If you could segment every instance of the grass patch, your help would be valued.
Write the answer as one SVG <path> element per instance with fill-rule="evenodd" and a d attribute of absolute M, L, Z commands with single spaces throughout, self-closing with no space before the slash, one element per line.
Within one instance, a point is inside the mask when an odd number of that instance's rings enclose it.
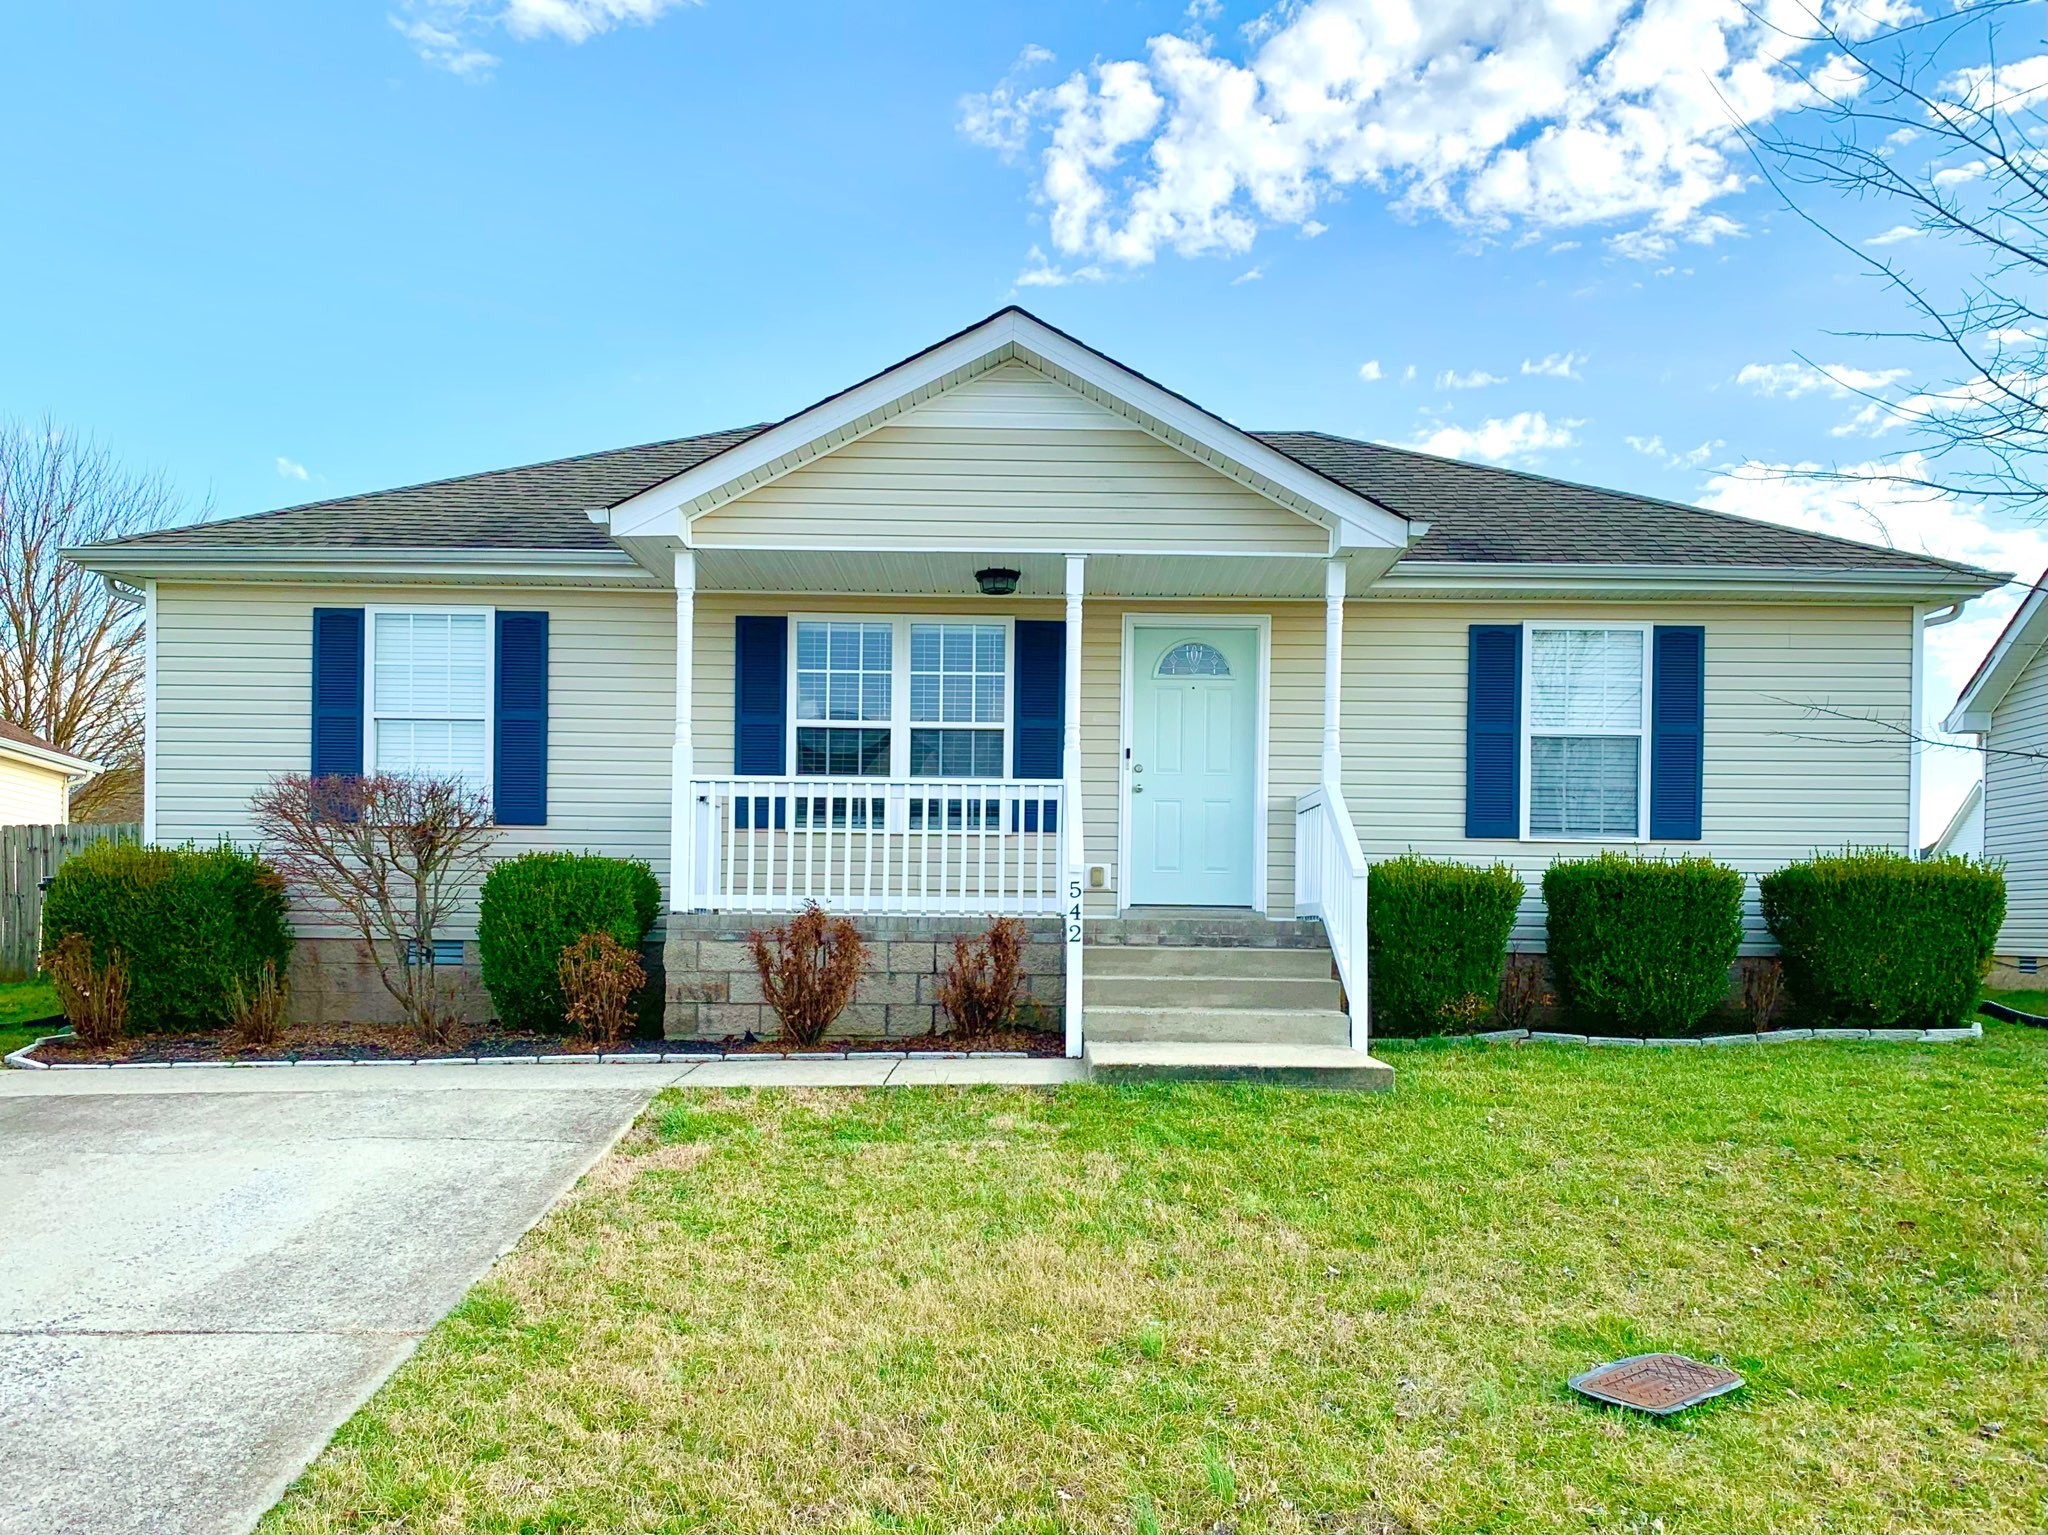
<path fill-rule="evenodd" d="M 1999 1002 L 2016 1009 L 2040 1016 L 2048 1016 L 2048 990 L 1986 990 L 1983 995 L 1986 999 Z"/>
<path fill-rule="evenodd" d="M 62 1012 L 53 987 L 45 979 L 38 977 L 27 981 L 0 983 L 0 1056 L 9 1053 L 52 1031 L 49 1027 L 35 1028 L 24 1027 L 29 1021 L 44 1019 Z"/>
<path fill-rule="evenodd" d="M 1827 1530 L 2039 1528 L 2048 1392 L 2044 1355 L 2044 1035 L 1990 1022 L 1978 1046 L 1804 1044 L 1686 1053 L 1387 1044 L 1399 1088 L 1378 1098 L 1208 1086 L 665 1093 L 615 1155 L 521 1244 L 352 1421 L 263 1524 L 270 1533 L 333 1530 Z M 1750 1378 L 1748 1391 L 1667 1423 L 1583 1406 L 1562 1380 L 1598 1361 L 1659 1347 L 1725 1360 Z"/>

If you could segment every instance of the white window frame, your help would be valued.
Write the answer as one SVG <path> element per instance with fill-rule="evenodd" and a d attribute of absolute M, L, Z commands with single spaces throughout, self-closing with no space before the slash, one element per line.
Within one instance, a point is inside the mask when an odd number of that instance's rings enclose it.
<path fill-rule="evenodd" d="M 785 685 L 786 730 L 785 755 L 789 778 L 806 777 L 815 782 L 915 782 L 921 784 L 960 784 L 1010 782 L 1013 778 L 1015 715 L 1015 618 L 1007 616 L 915 611 L 902 613 L 803 612 L 787 614 L 789 629 Z M 910 627 L 925 623 L 1000 626 L 1004 632 L 1002 759 L 1004 770 L 997 778 L 912 777 L 909 771 L 911 729 L 918 728 L 993 730 L 993 726 L 923 722 L 914 726 L 910 716 Z M 797 774 L 797 732 L 800 724 L 808 728 L 883 728 L 880 721 L 798 721 L 797 627 L 812 622 L 891 624 L 891 712 L 885 727 L 890 731 L 890 767 L 887 778 L 840 778 Z"/>
<path fill-rule="evenodd" d="M 483 773 L 479 789 L 488 799 L 494 795 L 495 744 L 495 660 L 496 642 L 494 606 L 431 604 L 385 605 L 366 605 L 364 644 L 364 752 L 366 772 L 377 773 L 377 730 L 381 718 L 376 707 L 376 624 L 379 616 L 482 616 L 485 626 L 483 699 L 484 749 Z M 416 717 L 393 715 L 393 719 Z"/>
<path fill-rule="evenodd" d="M 1523 622 L 1520 670 L 1520 840 L 1580 844 L 1646 843 L 1649 807 L 1654 624 L 1593 619 L 1538 619 Z M 1534 639 L 1538 631 L 1634 631 L 1642 636 L 1641 717 L 1636 731 L 1614 728 L 1536 731 L 1533 726 Z M 1532 740 L 1537 735 L 1575 738 L 1595 736 L 1634 737 L 1639 741 L 1636 829 L 1633 835 L 1617 833 L 1596 835 L 1546 834 L 1539 839 L 1531 833 L 1531 803 L 1533 788 Z"/>

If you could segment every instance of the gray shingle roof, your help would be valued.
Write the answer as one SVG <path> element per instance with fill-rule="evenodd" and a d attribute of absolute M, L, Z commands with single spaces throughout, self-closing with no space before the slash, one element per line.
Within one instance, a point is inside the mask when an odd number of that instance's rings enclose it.
<path fill-rule="evenodd" d="M 1953 573 L 1971 568 L 1921 555 L 1870 546 L 1676 503 L 1312 432 L 1260 432 L 1251 434 L 1318 473 L 1408 518 L 1432 525 L 1408 558 L 1437 561 L 1856 569 Z M 557 460 L 138 535 L 99 547 L 513 550 L 582 550 L 610 548 L 608 536 L 585 516 L 718 455 L 764 429 L 754 426 Z"/>

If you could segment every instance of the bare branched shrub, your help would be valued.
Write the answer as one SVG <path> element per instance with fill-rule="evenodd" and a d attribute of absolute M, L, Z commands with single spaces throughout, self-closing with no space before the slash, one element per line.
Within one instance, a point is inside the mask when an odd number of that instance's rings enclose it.
<path fill-rule="evenodd" d="M 1544 960 L 1538 955 L 1510 954 L 1505 965 L 1495 1012 L 1498 1026 L 1503 1029 L 1527 1029 L 1542 1011 L 1553 1005 L 1554 997 L 1546 983 Z"/>
<path fill-rule="evenodd" d="M 1016 1011 L 1021 981 L 1022 961 L 1027 935 L 1024 925 L 1014 918 L 1000 917 L 979 938 L 955 937 L 953 961 L 938 983 L 936 1001 L 951 1025 L 951 1032 L 968 1037 L 987 1035 L 1010 1025 Z"/>
<path fill-rule="evenodd" d="M 462 779 L 388 774 L 362 777 L 293 775 L 274 777 L 251 801 L 267 855 L 299 898 L 327 908 L 354 930 L 375 962 L 382 983 L 424 1044 L 442 1049 L 456 1042 L 461 1023 L 452 990 L 439 980 L 434 957 L 434 935 L 452 919 L 464 891 L 480 877 L 497 832 L 488 797 Z"/>
<path fill-rule="evenodd" d="M 1445 999 L 1438 1007 L 1438 1016 L 1442 1023 L 1444 1034 L 1454 1036 L 1479 1032 L 1495 1010 L 1487 998 L 1477 993 L 1467 993 L 1460 996 Z"/>
<path fill-rule="evenodd" d="M 228 1039 L 231 1046 L 242 1049 L 267 1049 L 277 1044 L 281 1036 L 289 998 L 289 987 L 274 961 L 266 959 L 252 982 L 245 984 L 239 976 L 229 976 L 225 988 L 231 1023 Z"/>
<path fill-rule="evenodd" d="M 853 923 L 844 918 L 831 918 L 814 902 L 786 924 L 749 935 L 749 942 L 761 981 L 764 999 L 781 1021 L 784 1039 L 801 1047 L 816 1044 L 851 1000 L 869 965 L 866 943 Z"/>
<path fill-rule="evenodd" d="M 635 1019 L 635 1001 L 647 977 L 638 955 L 606 932 L 591 932 L 563 948 L 558 965 L 567 1021 L 585 1037 L 601 1048 L 614 1047 L 628 1036 Z"/>
<path fill-rule="evenodd" d="M 1757 1032 L 1769 1029 L 1784 1000 L 1784 974 L 1781 962 L 1773 956 L 1746 960 L 1742 967 L 1743 1008 Z"/>
<path fill-rule="evenodd" d="M 41 967 L 54 985 L 77 1040 L 93 1049 L 109 1047 L 126 1031 L 130 980 L 126 962 L 118 950 L 111 952 L 105 964 L 96 962 L 90 940 L 83 933 L 71 932 L 41 958 Z"/>

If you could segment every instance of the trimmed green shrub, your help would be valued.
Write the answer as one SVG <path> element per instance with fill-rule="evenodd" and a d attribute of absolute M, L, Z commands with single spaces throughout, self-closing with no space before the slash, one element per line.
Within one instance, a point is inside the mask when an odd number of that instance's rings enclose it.
<path fill-rule="evenodd" d="M 501 1022 L 509 1028 L 568 1032 L 559 968 L 562 951 L 590 933 L 604 932 L 625 948 L 636 950 L 659 914 L 659 885 L 646 862 L 585 853 L 529 852 L 495 864 L 482 885 L 478 929 L 478 947 L 482 979 Z"/>
<path fill-rule="evenodd" d="M 1764 917 L 1780 946 L 1786 980 L 1799 1021 L 1815 1026 L 1884 1027 L 1950 1027 L 1963 1025 L 1975 1004 L 2006 909 L 2005 880 L 2000 868 L 1958 856 L 1919 861 L 1898 852 L 1849 850 L 1788 865 L 1760 879 Z"/>
<path fill-rule="evenodd" d="M 260 856 L 223 845 L 210 849 L 102 842 L 78 852 L 61 865 L 44 899 L 42 941 L 46 951 L 54 951 L 69 933 L 82 934 L 100 965 L 118 951 L 127 966 L 131 988 L 128 1009 L 130 1031 L 217 1027 L 230 1021 L 232 989 L 255 987 L 267 963 L 278 976 L 288 970 L 293 940 L 284 881 Z"/>
<path fill-rule="evenodd" d="M 1543 881 L 1550 963 L 1561 1003 L 1573 1028 L 1604 1035 L 1677 1037 L 1692 1030 L 1726 998 L 1742 934 L 1741 903 L 1745 879 L 1740 872 L 1703 857 L 1650 859 L 1609 851 L 1590 858 L 1553 862 Z"/>
<path fill-rule="evenodd" d="M 1369 990 L 1373 1033 L 1390 1037 L 1412 1037 L 1474 1031 L 1491 1017 L 1500 983 L 1509 933 L 1526 887 L 1505 862 L 1486 867 L 1428 859 L 1409 853 L 1371 866 L 1368 883 Z"/>

